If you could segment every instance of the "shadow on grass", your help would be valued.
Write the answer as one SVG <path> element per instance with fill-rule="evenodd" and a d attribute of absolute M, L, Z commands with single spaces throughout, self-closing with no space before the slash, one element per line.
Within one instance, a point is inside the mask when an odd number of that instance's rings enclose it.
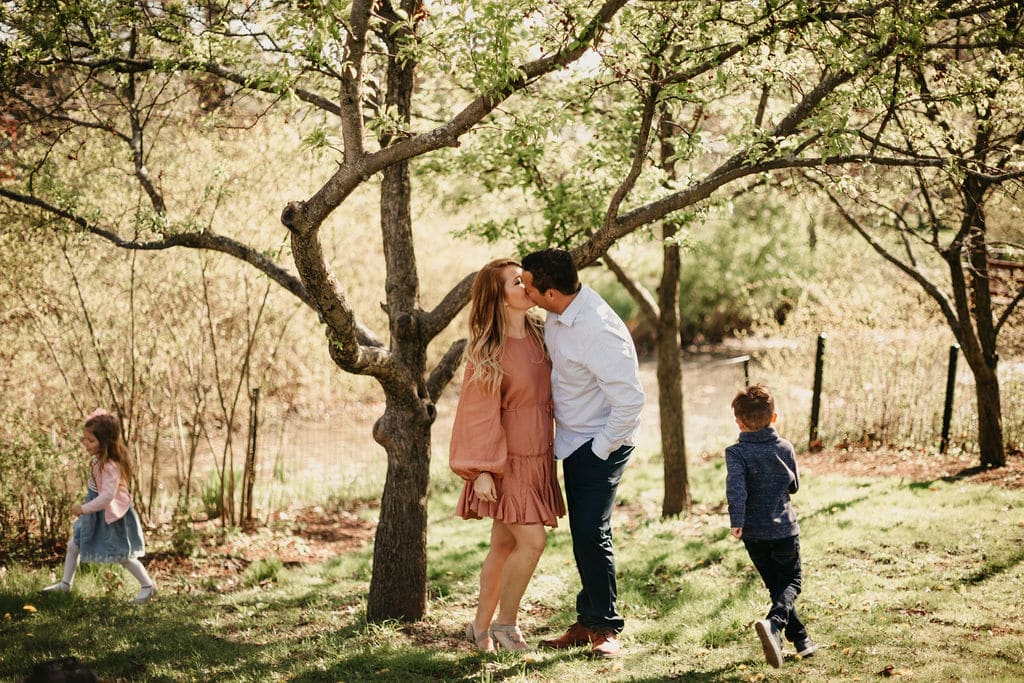
<path fill-rule="evenodd" d="M 1005 557 L 986 558 L 984 565 L 977 571 L 961 580 L 963 584 L 970 585 L 978 585 L 1003 573 L 1011 569 L 1024 561 L 1024 547 L 1017 547 L 1015 550 Z"/>
<path fill-rule="evenodd" d="M 487 544 L 482 547 L 476 546 L 460 550 L 446 550 L 442 552 L 435 551 L 428 565 L 428 583 L 430 592 L 442 595 L 446 595 L 452 593 L 460 582 L 476 581 L 487 553 Z"/>
<path fill-rule="evenodd" d="M 425 650 L 421 648 L 386 649 L 381 647 L 347 657 L 331 665 L 301 672 L 289 680 L 304 683 L 327 681 L 369 680 L 415 682 L 426 681 L 481 680 L 495 681 L 551 675 L 546 671 L 564 661 L 582 657 L 576 651 L 526 658 L 517 653 L 473 654 L 453 658 L 449 652 Z"/>
<path fill-rule="evenodd" d="M 624 592 L 635 592 L 638 599 L 663 611 L 673 610 L 692 599 L 693 590 L 688 581 L 684 580 L 682 569 L 670 553 L 662 553 L 641 563 L 633 562 L 627 568 L 620 570 L 618 580 Z"/>
<path fill-rule="evenodd" d="M 661 676 L 644 678 L 640 677 L 630 679 L 631 683 L 663 683 L 667 680 L 695 683 L 746 682 L 756 680 L 750 673 L 738 672 L 732 664 L 717 669 L 685 670 L 673 669 L 669 677 Z"/>
<path fill-rule="evenodd" d="M 801 513 L 800 516 L 801 521 L 815 518 L 821 516 L 825 516 L 832 515 L 850 508 L 859 504 L 870 500 L 873 496 L 862 496 L 845 501 L 828 503 L 809 513 Z"/>
<path fill-rule="evenodd" d="M 112 598 L 71 595 L 27 597 L 19 594 L 0 594 L 0 609 L 8 613 L 12 607 L 23 613 L 22 605 L 31 604 L 38 610 L 0 633 L 0 648 L 4 653 L 0 667 L 0 679 L 20 681 L 26 677 L 36 663 L 73 655 L 102 679 L 149 680 L 153 681 L 176 680 L 159 674 L 160 670 L 182 670 L 183 659 L 201 663 L 202 669 L 210 678 L 259 678 L 267 673 L 260 663 L 259 646 L 235 642 L 194 621 L 184 623 L 180 614 L 172 613 L 157 602 L 142 606 L 115 604 Z"/>
<path fill-rule="evenodd" d="M 258 592 L 242 597 L 239 603 L 222 603 L 223 596 L 210 594 L 168 594 L 140 607 L 130 603 L 127 594 L 116 597 L 70 593 L 43 595 L 36 593 L 0 592 L 0 614 L 12 614 L 0 629 L 0 681 L 22 681 L 36 663 L 73 655 L 104 680 L 135 680 L 158 681 L 199 680 L 267 680 L 283 662 L 293 671 L 288 653 L 299 659 L 309 657 L 323 633 L 314 628 L 319 613 L 338 610 L 343 604 L 362 604 L 364 593 L 330 594 L 313 587 L 306 591 L 284 595 Z M 366 625 L 361 617 L 330 633 L 328 637 L 344 642 L 357 639 Z M 269 625 L 260 615 L 279 614 L 282 618 Z M 261 634 L 253 643 L 249 630 L 254 629 Z M 295 628 L 302 628 L 305 635 L 296 635 Z"/>

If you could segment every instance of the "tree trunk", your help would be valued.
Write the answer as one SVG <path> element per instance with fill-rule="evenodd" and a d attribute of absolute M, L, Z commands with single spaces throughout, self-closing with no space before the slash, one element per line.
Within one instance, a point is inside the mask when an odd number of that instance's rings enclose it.
<path fill-rule="evenodd" d="M 679 285 L 681 266 L 680 250 L 675 238 L 679 229 L 676 223 L 669 221 L 662 224 L 663 244 L 663 267 L 658 292 L 658 317 L 655 323 L 661 440 L 663 461 L 664 494 L 662 516 L 677 515 L 684 511 L 689 515 L 691 502 L 686 458 L 682 374 L 682 346 L 679 317 Z M 660 144 L 659 164 L 669 178 L 676 178 L 674 159 L 676 150 L 672 142 L 673 136 L 680 132 L 672 118 L 663 107 L 658 126 L 658 137 Z"/>
<path fill-rule="evenodd" d="M 691 507 L 685 447 L 681 341 L 680 336 L 678 299 L 680 268 L 679 248 L 672 239 L 677 231 L 676 226 L 667 223 L 664 227 L 663 268 L 659 291 L 659 316 L 656 329 L 657 371 L 664 484 L 663 516 L 677 515 L 685 510 L 688 514 Z"/>
<path fill-rule="evenodd" d="M 975 374 L 978 421 L 978 441 L 981 458 L 981 466 L 988 468 L 1006 466 L 1005 453 L 1003 441 L 1003 432 L 1001 420 L 1001 406 L 999 382 L 994 369 L 982 380 Z"/>
<path fill-rule="evenodd" d="M 1001 406 L 1000 389 L 997 372 L 998 356 L 983 353 L 977 343 L 962 346 L 962 350 L 975 380 L 976 394 L 978 441 L 981 467 L 1001 467 L 1005 465 L 1005 455 L 1001 417 Z"/>
<path fill-rule="evenodd" d="M 380 378 L 386 397 L 385 413 L 374 426 L 374 437 L 387 451 L 388 467 L 374 547 L 374 559 L 367 606 L 367 618 L 371 623 L 391 619 L 414 622 L 426 614 L 427 499 L 430 456 L 430 431 L 436 412 L 424 382 L 428 341 L 420 330 L 419 287 L 411 217 L 411 175 L 408 161 L 389 165 L 383 172 L 380 199 L 382 237 L 386 267 L 386 304 L 391 330 L 392 374 Z M 383 3 L 379 9 L 395 26 L 381 34 L 389 53 L 385 106 L 396 111 L 405 125 L 409 125 L 416 61 L 408 57 L 399 59 L 401 42 L 411 38 L 410 27 L 401 21 L 392 4 Z M 401 8 L 407 18 L 418 14 L 419 0 L 400 0 Z M 386 149 L 394 140 L 395 131 L 382 131 L 379 144 Z"/>
<path fill-rule="evenodd" d="M 367 606 L 367 621 L 374 622 L 389 620 L 414 621 L 425 617 L 427 603 L 426 570 L 427 495 L 429 478 L 431 413 L 423 409 L 423 405 L 415 397 L 387 395 L 385 414 L 374 425 L 373 436 L 387 451 L 388 466 L 374 546 L 373 567 Z"/>
<path fill-rule="evenodd" d="M 1001 418 L 1001 406 L 998 373 L 997 332 L 994 322 L 990 288 L 991 281 L 988 269 L 987 224 L 983 201 L 988 186 L 984 181 L 969 177 L 961 185 L 965 206 L 961 232 L 966 235 L 965 247 L 967 264 L 963 263 L 957 250 L 952 250 L 948 258 L 953 272 L 952 284 L 957 291 L 958 313 L 961 329 L 961 345 L 976 382 L 978 442 L 981 467 L 1001 467 L 1005 465 L 1005 456 Z M 971 287 L 966 286 L 968 275 L 971 279 Z"/>

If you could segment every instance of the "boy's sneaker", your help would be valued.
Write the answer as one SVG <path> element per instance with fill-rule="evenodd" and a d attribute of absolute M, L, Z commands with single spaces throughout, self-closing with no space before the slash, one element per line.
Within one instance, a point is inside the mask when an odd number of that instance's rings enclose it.
<path fill-rule="evenodd" d="M 794 646 L 797 651 L 797 655 L 802 658 L 806 658 L 811 656 L 819 650 L 819 645 L 809 637 L 794 642 Z"/>
<path fill-rule="evenodd" d="M 41 593 L 64 592 L 69 592 L 71 589 L 71 585 L 62 581 L 53 584 L 41 589 Z"/>
<path fill-rule="evenodd" d="M 769 619 L 756 621 L 754 625 L 761 642 L 764 654 L 768 663 L 775 668 L 779 668 L 782 663 L 782 650 L 781 635 L 779 631 Z"/>

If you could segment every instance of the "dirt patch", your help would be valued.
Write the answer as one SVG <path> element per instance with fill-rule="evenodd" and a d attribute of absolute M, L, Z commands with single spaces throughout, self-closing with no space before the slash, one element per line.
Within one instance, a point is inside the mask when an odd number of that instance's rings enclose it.
<path fill-rule="evenodd" d="M 815 473 L 835 473 L 850 476 L 893 477 L 915 482 L 924 482 L 937 480 L 987 484 L 1016 489 L 1024 487 L 1024 453 L 1017 451 L 1008 453 L 1005 467 L 995 468 L 980 468 L 978 454 L 962 455 L 943 455 L 934 453 L 909 451 L 850 449 L 801 454 L 798 459 L 801 469 Z"/>
<path fill-rule="evenodd" d="M 173 585 L 176 592 L 217 592 L 233 589 L 241 584 L 247 568 L 254 562 L 275 558 L 286 568 L 324 562 L 371 543 L 375 532 L 375 524 L 350 511 L 329 511 L 317 506 L 277 513 L 270 524 L 248 529 L 240 533 L 225 533 L 217 521 L 195 522 L 189 541 L 192 550 L 185 555 L 175 551 L 170 526 L 150 531 L 147 535 L 147 543 L 152 549 L 146 556 L 145 564 L 157 581 L 165 585 Z"/>

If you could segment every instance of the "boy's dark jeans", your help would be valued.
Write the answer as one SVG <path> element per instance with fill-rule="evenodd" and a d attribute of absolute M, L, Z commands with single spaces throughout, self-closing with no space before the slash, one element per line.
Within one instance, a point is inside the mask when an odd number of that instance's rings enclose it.
<path fill-rule="evenodd" d="M 797 642 L 807 638 L 808 634 L 796 611 L 795 602 L 801 590 L 802 576 L 799 535 L 787 538 L 770 540 L 754 540 L 742 539 L 748 553 L 770 594 L 772 604 L 768 617 L 779 631 L 784 632 L 786 639 L 792 642 Z"/>
<path fill-rule="evenodd" d="M 593 630 L 611 630 L 617 633 L 623 629 L 624 621 L 616 608 L 617 591 L 611 518 L 617 488 L 634 446 L 623 446 L 612 452 L 606 460 L 599 459 L 591 449 L 592 441 L 588 441 L 563 460 L 564 483 L 574 556 L 583 587 L 577 596 L 576 606 L 579 623 Z"/>

